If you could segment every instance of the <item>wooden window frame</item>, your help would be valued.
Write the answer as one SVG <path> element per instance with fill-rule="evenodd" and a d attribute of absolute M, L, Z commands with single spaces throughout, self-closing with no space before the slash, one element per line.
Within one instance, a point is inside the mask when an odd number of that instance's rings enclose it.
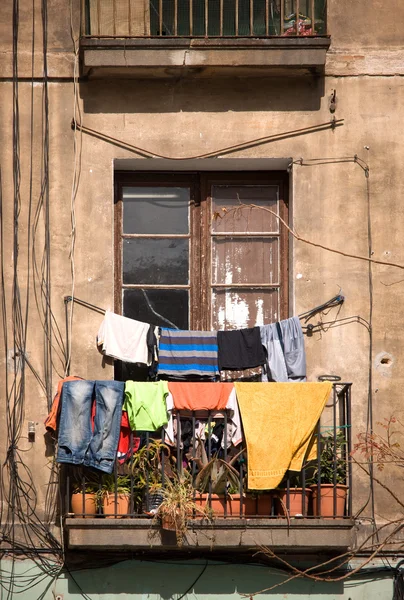
<path fill-rule="evenodd" d="M 211 330 L 211 259 L 211 222 L 212 206 L 211 189 L 213 185 L 277 185 L 279 190 L 279 216 L 284 222 L 289 223 L 288 188 L 288 176 L 285 171 L 233 172 L 140 172 L 116 171 L 115 176 L 114 247 L 114 309 L 117 314 L 122 314 L 122 291 L 123 287 L 122 272 L 123 207 L 122 194 L 123 187 L 134 186 L 164 187 L 169 186 L 186 186 L 190 188 L 191 209 L 190 214 L 190 284 L 189 307 L 189 329 L 204 330 Z M 279 222 L 280 285 L 279 290 L 279 320 L 287 318 L 289 314 L 289 235 L 285 227 Z M 206 258 L 202 260 L 202 251 L 206 252 Z"/>

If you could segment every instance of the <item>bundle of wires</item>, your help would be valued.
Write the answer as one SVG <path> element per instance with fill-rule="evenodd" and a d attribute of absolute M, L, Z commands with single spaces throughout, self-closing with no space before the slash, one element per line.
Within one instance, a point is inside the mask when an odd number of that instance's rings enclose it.
<path fill-rule="evenodd" d="M 314 308 L 299 315 L 300 319 L 305 321 L 306 323 L 317 314 L 327 311 L 334 307 L 341 306 L 346 298 L 340 293 L 335 296 L 326 302 Z"/>
<path fill-rule="evenodd" d="M 5 253 L 4 230 L 4 208 L 0 172 L 0 247 L 1 257 L 0 272 L 2 324 L 6 364 L 14 360 L 13 368 L 6 370 L 4 382 L 6 393 L 6 457 L 1 469 L 0 502 L 0 541 L 3 554 L 10 558 L 9 569 L 1 572 L 0 584 L 5 593 L 4 598 L 11 598 L 43 581 L 50 582 L 59 574 L 63 565 L 63 547 L 51 531 L 56 504 L 57 482 L 55 465 L 51 465 L 44 510 L 39 510 L 37 491 L 34 478 L 22 454 L 30 449 L 21 449 L 22 431 L 25 419 L 26 371 L 27 366 L 45 393 L 49 407 L 52 397 L 52 352 L 55 336 L 62 354 L 66 354 L 57 328 L 55 333 L 55 320 L 51 310 L 50 293 L 49 165 L 49 121 L 47 75 L 47 0 L 41 0 L 43 57 L 42 132 L 42 152 L 35 146 L 36 155 L 42 156 L 40 193 L 37 205 L 33 211 L 33 165 L 34 145 L 33 134 L 34 112 L 34 54 L 35 32 L 35 2 L 32 3 L 32 70 L 30 123 L 31 127 L 31 142 L 28 202 L 21 204 L 21 188 L 19 78 L 18 50 L 20 13 L 19 0 L 13 0 L 13 108 L 12 131 L 13 157 L 13 257 L 11 316 L 9 320 L 7 296 L 10 287 L 5 285 L 5 258 L 10 252 Z M 32 365 L 27 356 L 27 339 L 30 323 L 30 293 L 31 277 L 35 295 L 36 304 L 44 332 L 44 358 L 42 375 Z M 27 247 L 27 259 L 24 265 L 24 275 L 27 270 L 26 293 L 23 297 L 20 285 L 20 253 Z M 25 557 L 34 561 L 36 568 L 31 565 L 22 573 L 18 574 L 16 568 L 16 557 Z M 21 239 L 20 221 L 23 209 L 28 208 L 27 240 Z M 36 235 L 43 222 L 43 236 Z"/>

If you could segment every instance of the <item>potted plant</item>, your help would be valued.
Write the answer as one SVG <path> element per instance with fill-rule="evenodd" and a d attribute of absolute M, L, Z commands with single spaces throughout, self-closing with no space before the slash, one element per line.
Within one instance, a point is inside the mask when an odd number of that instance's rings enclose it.
<path fill-rule="evenodd" d="M 82 470 L 75 473 L 73 488 L 71 498 L 71 507 L 72 513 L 83 518 L 92 518 L 97 516 L 99 505 L 98 498 L 99 482 L 93 474 L 87 474 Z"/>
<path fill-rule="evenodd" d="M 271 516 L 272 514 L 273 496 L 273 492 L 269 490 L 264 490 L 255 492 L 256 502 L 256 514 L 260 516 Z"/>
<path fill-rule="evenodd" d="M 166 478 L 172 477 L 171 458 L 170 448 L 160 440 L 151 439 L 148 444 L 140 448 L 134 455 L 128 466 L 128 469 L 133 478 L 135 489 L 139 491 L 142 498 L 139 503 L 142 507 L 143 512 L 150 514 L 156 514 L 159 506 L 163 500 L 163 471 Z"/>
<path fill-rule="evenodd" d="M 309 511 L 309 505 L 312 492 L 309 486 L 302 489 L 299 474 L 289 477 L 289 487 L 287 484 L 287 480 L 282 482 L 279 489 L 273 491 L 273 495 L 276 501 L 276 507 L 278 516 L 295 517 L 301 517 L 307 515 Z"/>
<path fill-rule="evenodd" d="M 220 458 L 215 454 L 209 461 L 204 447 L 201 443 L 201 456 L 194 459 L 199 469 L 199 471 L 195 479 L 194 485 L 199 493 L 194 500 L 201 506 L 209 506 L 213 514 L 218 515 L 224 515 L 236 517 L 242 515 L 246 515 L 255 514 L 256 510 L 255 499 L 249 494 L 243 494 L 243 501 L 241 506 L 240 483 L 240 476 L 238 471 L 233 466 L 236 461 L 244 451 L 244 448 L 228 462 Z"/>
<path fill-rule="evenodd" d="M 333 433 L 321 435 L 320 440 L 320 463 L 316 467 L 313 474 L 311 487 L 313 494 L 313 512 L 314 516 L 319 516 L 328 518 L 333 517 L 343 517 L 345 513 L 345 509 L 348 487 L 346 484 L 347 478 L 347 453 L 346 449 L 347 441 L 343 433 L 340 430 L 335 437 Z"/>
<path fill-rule="evenodd" d="M 102 504 L 104 516 L 107 518 L 121 518 L 124 516 L 128 515 L 130 506 L 130 492 L 131 484 L 129 475 L 119 475 L 111 474 L 103 476 L 101 488 L 97 492 L 99 500 Z"/>
<path fill-rule="evenodd" d="M 163 500 L 159 507 L 157 515 L 160 517 L 161 525 L 163 529 L 175 532 L 178 546 L 182 546 L 186 534 L 188 521 L 195 516 L 199 516 L 210 519 L 210 512 L 208 507 L 204 507 L 194 500 L 194 489 L 191 476 L 189 472 L 185 471 L 182 473 L 174 476 L 166 480 L 163 490 Z"/>

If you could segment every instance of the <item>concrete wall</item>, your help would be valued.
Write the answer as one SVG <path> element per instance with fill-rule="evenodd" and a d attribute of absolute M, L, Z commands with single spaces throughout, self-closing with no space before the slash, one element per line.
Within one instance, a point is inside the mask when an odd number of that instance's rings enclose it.
<path fill-rule="evenodd" d="M 404 224 L 402 167 L 404 104 L 403 55 L 400 25 L 404 16 L 404 4 L 398 0 L 357 2 L 329 0 L 329 27 L 332 42 L 324 78 L 298 77 L 241 79 L 237 78 L 150 80 L 92 80 L 77 83 L 77 99 L 82 121 L 86 126 L 167 156 L 190 156 L 275 133 L 281 133 L 330 121 L 329 98 L 332 89 L 337 91 L 336 118 L 345 120 L 342 127 L 268 143 L 235 153 L 232 158 L 258 159 L 292 157 L 305 162 L 321 157 L 361 157 L 370 167 L 369 180 L 357 162 L 316 162 L 310 166 L 294 164 L 291 172 L 293 225 L 300 235 L 312 241 L 360 256 L 368 256 L 368 209 L 371 215 L 373 258 L 404 265 L 402 234 Z M 74 289 L 76 296 L 106 308 L 113 308 L 113 160 L 134 158 L 131 153 L 89 136 L 76 133 L 76 145 L 82 152 L 74 154 L 74 136 L 70 124 L 74 112 L 73 50 L 68 3 L 58 0 L 49 7 L 50 210 L 54 383 L 64 374 L 63 356 L 57 342 L 65 343 L 64 296 L 72 291 L 70 250 L 72 185 L 75 168 L 80 178 L 75 204 L 76 240 L 74 259 Z M 374 265 L 372 269 L 373 318 L 373 342 L 371 364 L 369 360 L 369 335 L 365 327 L 355 321 L 307 338 L 308 372 L 310 381 L 324 373 L 334 373 L 353 383 L 354 435 L 366 428 L 369 366 L 373 368 L 372 398 L 375 423 L 401 411 L 401 393 L 404 378 L 402 328 L 403 269 Z M 40 274 L 33 271 L 28 235 L 30 176 L 32 172 L 32 216 L 40 205 L 42 113 L 42 80 L 31 83 L 32 4 L 26 0 L 20 3 L 19 75 L 22 79 L 19 84 L 21 175 L 20 243 L 18 265 L 23 307 L 29 275 L 28 358 L 40 377 L 44 381 L 42 311 L 36 306 L 35 291 L 40 299 Z M 291 314 L 297 314 L 327 300 L 341 289 L 347 299 L 337 318 L 356 316 L 369 319 L 370 294 L 368 262 L 344 257 L 292 239 Z M 13 228 L 11 0 L 3 0 L 0 46 L 0 159 L 2 175 L 7 318 L 11 337 L 11 286 L 14 255 L 12 239 Z M 40 508 L 44 503 L 49 473 L 45 447 L 42 437 L 42 423 L 47 413 L 46 394 L 31 371 L 27 371 L 23 436 L 30 419 L 38 424 L 35 444 L 23 438 L 20 443 L 25 462 L 34 472 Z M 79 306 L 74 306 L 71 373 L 87 378 L 113 378 L 113 370 L 95 349 L 95 336 L 102 317 Z M 397 508 L 381 488 L 375 489 L 378 520 L 396 516 Z M 358 471 L 355 480 L 354 510 L 358 510 L 368 501 L 368 480 Z M 34 76 L 42 77 L 40 9 L 35 14 L 35 47 Z M 35 244 L 39 269 L 44 236 L 43 215 L 40 211 Z M 393 467 L 379 475 L 397 491 L 401 484 Z M 6 355 L 0 355 L 1 397 L 5 398 Z M 0 438 L 5 453 L 5 414 L 0 408 Z M 77 0 L 73 0 L 72 36 L 77 39 Z M 33 136 L 31 145 L 31 93 L 33 100 Z M 380 360 L 384 353 L 391 355 L 391 361 L 383 365 Z M 361 516 L 370 517 L 370 503 Z M 335 309 L 326 321 L 337 317 Z"/>

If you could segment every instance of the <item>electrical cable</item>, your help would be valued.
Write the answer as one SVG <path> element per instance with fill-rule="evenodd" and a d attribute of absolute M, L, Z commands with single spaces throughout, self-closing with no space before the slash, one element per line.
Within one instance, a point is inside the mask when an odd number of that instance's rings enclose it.
<path fill-rule="evenodd" d="M 52 400 L 52 372 L 54 368 L 61 378 L 62 374 L 53 360 L 53 351 L 55 351 L 61 365 L 65 365 L 65 351 L 63 338 L 51 307 L 50 236 L 49 174 L 49 104 L 47 54 L 47 0 L 41 0 L 42 40 L 42 66 L 43 70 L 42 85 L 42 138 L 41 142 L 42 158 L 40 192 L 39 197 L 35 211 L 32 232 L 33 291 L 39 316 L 44 333 L 44 377 L 47 393 L 48 409 Z M 43 225 L 40 237 L 42 241 L 38 241 L 39 227 L 43 218 Z M 40 255 L 37 254 L 37 246 L 41 245 Z M 33 6 L 33 13 L 35 16 L 35 6 Z"/>
<path fill-rule="evenodd" d="M 372 328 L 373 306 L 373 274 L 370 261 L 369 263 L 368 272 L 369 308 L 368 333 L 369 335 L 368 361 L 368 385 L 367 400 L 366 431 L 367 436 L 370 430 L 373 432 L 373 411 L 372 407 L 373 393 L 372 389 L 373 383 L 373 333 Z M 371 459 L 369 462 L 369 494 L 367 500 L 356 514 L 354 518 L 358 518 L 367 507 L 370 501 L 371 505 L 371 523 L 376 530 L 375 519 L 374 492 L 373 467 L 373 458 L 371 453 Z M 369 168 L 365 171 L 366 179 L 366 198 L 367 230 L 368 254 L 369 258 L 373 255 L 372 244 L 371 210 L 370 201 Z"/>
<path fill-rule="evenodd" d="M 200 573 L 193 582 L 187 590 L 180 596 L 175 600 L 181 600 L 193 589 L 196 584 L 200 579 L 202 577 L 208 566 L 208 560 L 206 560 L 206 562 L 203 568 Z"/>
<path fill-rule="evenodd" d="M 354 157 L 341 157 L 337 159 L 329 157 L 324 157 L 309 159 L 300 158 L 292 163 L 302 166 L 314 166 L 333 163 L 348 162 L 354 162 L 360 166 L 364 173 L 366 184 L 366 202 L 367 224 L 368 257 L 361 257 L 368 262 L 368 279 L 369 301 L 369 319 L 367 320 L 358 316 L 358 322 L 366 326 L 369 336 L 368 365 L 368 392 L 366 424 L 366 434 L 373 432 L 373 358 L 373 332 L 372 328 L 373 316 L 373 264 L 379 264 L 372 258 L 373 254 L 371 209 L 370 194 L 370 168 L 369 163 L 365 161 L 355 154 Z M 371 518 L 373 525 L 376 531 L 375 518 L 375 510 L 374 487 L 373 473 L 374 471 L 372 454 L 369 463 L 369 495 L 367 500 L 355 516 L 357 519 L 371 501 Z M 310 335 L 316 331 L 315 326 L 308 329 Z M 335 325 L 331 322 L 330 327 Z M 367 145 L 365 150 L 369 151 Z M 321 331 L 321 324 L 318 325 Z"/>
<path fill-rule="evenodd" d="M 353 162 L 358 164 L 366 174 L 369 169 L 367 163 L 356 154 L 354 156 L 338 157 L 324 157 L 307 159 L 301 158 L 293 161 L 292 164 L 310 167 L 320 165 L 325 165 L 346 163 Z"/>
<path fill-rule="evenodd" d="M 52 348 L 49 341 L 54 320 L 50 305 L 50 264 L 49 254 L 50 242 L 49 213 L 49 116 L 46 92 L 43 96 L 44 124 L 41 191 L 39 206 L 45 208 L 45 229 L 43 258 L 37 272 L 42 273 L 41 288 L 45 304 L 45 316 L 44 375 L 43 379 L 28 359 L 26 353 L 29 319 L 31 270 L 35 275 L 34 254 L 31 261 L 30 252 L 34 243 L 35 229 L 38 219 L 38 205 L 31 228 L 33 192 L 33 163 L 34 85 L 33 81 L 35 45 L 35 0 L 32 3 L 32 36 L 31 51 L 32 55 L 31 72 L 30 133 L 27 246 L 28 250 L 25 309 L 23 305 L 19 279 L 21 250 L 24 246 L 20 230 L 21 204 L 20 125 L 19 90 L 19 33 L 20 13 L 19 0 L 13 0 L 13 110 L 12 127 L 13 157 L 13 265 L 11 295 L 11 339 L 8 336 L 7 298 L 5 286 L 3 233 L 4 227 L 3 203 L 0 183 L 0 228 L 2 319 L 6 363 L 5 376 L 5 409 L 7 432 L 7 452 L 1 471 L 0 505 L 1 541 L 12 549 L 10 571 L 5 577 L 3 571 L 0 584 L 5 592 L 5 598 L 12 598 L 15 593 L 33 587 L 39 582 L 60 571 L 60 561 L 55 568 L 54 562 L 61 553 L 60 545 L 50 530 L 50 525 L 37 514 L 37 493 L 32 472 L 21 455 L 27 451 L 19 448 L 25 411 L 26 365 L 30 368 L 34 376 L 46 393 L 48 399 L 51 388 Z M 40 571 L 31 577 L 19 576 L 16 572 L 14 563 L 19 552 L 33 559 Z M 44 57 L 44 69 L 46 73 L 47 4 L 44 0 L 41 8 Z M 48 549 L 51 559 L 37 549 L 38 544 L 44 549 Z M 9 366 L 13 360 L 12 371 Z"/>
<path fill-rule="evenodd" d="M 82 146 L 82 131 L 77 138 L 77 128 L 74 126 L 73 145 L 73 174 L 71 190 L 70 215 L 71 219 L 71 240 L 69 256 L 70 260 L 71 282 L 71 296 L 74 297 L 75 293 L 75 264 L 74 259 L 76 236 L 76 221 L 75 204 L 79 188 L 81 172 Z M 76 123 L 77 117 L 82 120 L 79 98 L 78 82 L 79 76 L 79 45 L 74 33 L 73 16 L 73 5 L 72 0 L 70 0 L 70 34 L 73 46 L 74 57 L 73 88 L 73 108 L 74 122 Z M 64 369 L 65 378 L 70 371 L 72 352 L 72 337 L 74 302 L 70 306 L 70 314 L 67 323 L 67 340 L 66 361 Z"/>
<path fill-rule="evenodd" d="M 348 253 L 338 249 L 327 246 L 303 237 L 297 233 L 294 229 L 287 224 L 285 220 L 281 218 L 278 214 L 269 208 L 253 204 L 252 203 L 247 205 L 241 203 L 237 207 L 229 210 L 225 209 L 225 214 L 228 214 L 234 211 L 236 211 L 243 207 L 262 210 L 273 215 L 282 225 L 296 240 L 320 249 L 337 254 L 342 256 L 380 265 L 398 268 L 404 271 L 404 264 L 381 261 L 380 260 L 360 255 Z"/>
<path fill-rule="evenodd" d="M 45 258 L 46 262 L 44 266 L 45 278 L 44 284 L 46 296 L 45 313 L 45 359 L 44 363 L 48 405 L 48 409 L 51 409 L 52 399 L 52 329 L 51 304 L 51 285 L 50 242 L 50 217 L 49 194 L 49 107 L 47 53 L 47 0 L 42 0 L 41 5 L 42 29 L 42 44 L 43 78 L 44 76 L 43 91 L 44 125 L 43 162 L 43 180 L 42 185 L 44 192 L 44 206 L 45 248 Z"/>
<path fill-rule="evenodd" d="M 367 440 L 369 433 L 372 437 L 374 431 L 373 426 L 373 326 L 373 272 L 372 263 L 369 262 L 368 269 L 369 307 L 369 354 L 368 385 L 368 398 L 366 438 Z M 373 254 L 372 224 L 371 211 L 370 176 L 370 167 L 369 164 L 365 172 L 366 180 L 366 197 L 367 219 L 368 253 L 370 258 Z M 370 447 L 369 476 L 370 489 L 371 517 L 377 542 L 380 543 L 380 538 L 376 524 L 375 513 L 374 465 L 373 454 L 373 447 Z M 388 558 L 381 557 L 390 566 Z M 370 149 L 366 147 L 368 154 Z"/>
<path fill-rule="evenodd" d="M 369 310 L 369 341 L 368 358 L 369 362 L 368 373 L 368 396 L 366 428 L 366 434 L 373 435 L 373 276 L 372 263 L 369 262 L 368 267 Z M 370 190 L 369 169 L 365 172 L 366 178 L 366 199 L 367 221 L 368 254 L 370 258 L 373 254 L 372 226 L 371 211 Z M 373 450 L 371 446 L 370 451 L 369 471 L 370 485 L 371 513 L 375 530 L 376 530 L 375 517 L 375 506 L 374 485 L 373 472 L 374 474 L 373 455 Z"/>
<path fill-rule="evenodd" d="M 310 310 L 305 312 L 298 315 L 299 319 L 304 319 L 307 324 L 308 319 L 309 320 L 317 314 L 325 311 L 334 307 L 342 305 L 345 299 L 343 295 L 340 293 L 335 296 L 326 302 Z"/>
<path fill-rule="evenodd" d="M 363 326 L 369 331 L 368 321 L 359 315 L 353 315 L 353 316 L 337 319 L 337 318 L 331 321 L 319 321 L 318 323 L 314 324 L 303 325 L 302 328 L 304 334 L 310 337 L 317 333 L 327 332 L 329 329 L 355 323 L 358 323 Z M 329 326 L 325 328 L 324 326 Z"/>

